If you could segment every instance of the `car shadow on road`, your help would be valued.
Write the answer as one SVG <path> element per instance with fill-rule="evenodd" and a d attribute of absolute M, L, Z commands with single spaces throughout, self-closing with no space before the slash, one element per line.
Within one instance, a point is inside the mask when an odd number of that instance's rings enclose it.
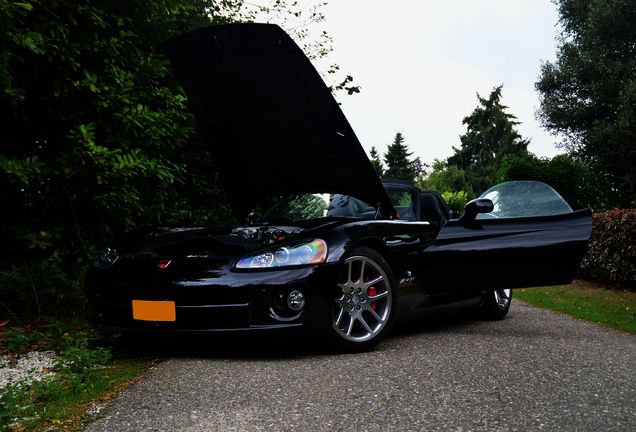
<path fill-rule="evenodd" d="M 275 335 L 265 334 L 208 334 L 204 333 L 188 334 L 155 334 L 141 333 L 139 334 L 119 334 L 106 337 L 100 342 L 112 347 L 117 354 L 127 357 L 162 359 L 175 358 L 201 358 L 255 360 L 271 360 L 301 358 L 311 356 L 332 356 L 346 353 L 332 349 L 319 336 L 296 333 Z M 417 337 L 427 333 L 432 334 L 460 331 L 468 326 L 474 326 L 476 322 L 460 314 L 451 314 L 447 315 L 428 317 L 397 323 L 388 338 L 402 338 Z"/>
<path fill-rule="evenodd" d="M 299 336 L 249 335 L 241 334 L 223 335 L 199 333 L 182 335 L 124 334 L 116 335 L 109 339 L 109 344 L 115 352 L 127 357 L 138 357 L 158 359 L 181 358 L 210 358 L 221 359 L 266 360 L 288 359 L 296 357 L 313 356 L 327 353 L 326 347 L 310 339 Z"/>
<path fill-rule="evenodd" d="M 392 336 L 397 337 L 403 337 L 414 336 L 422 334 L 431 333 L 457 332 L 473 326 L 480 322 L 475 318 L 464 312 L 454 312 L 415 318 L 396 324 L 392 331 Z"/>

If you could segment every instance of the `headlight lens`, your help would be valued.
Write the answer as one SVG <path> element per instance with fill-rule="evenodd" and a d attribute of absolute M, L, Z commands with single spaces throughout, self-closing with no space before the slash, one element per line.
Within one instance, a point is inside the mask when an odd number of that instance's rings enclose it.
<path fill-rule="evenodd" d="M 236 268 L 243 269 L 269 268 L 311 264 L 318 264 L 324 262 L 327 256 L 327 246 L 325 241 L 320 239 L 312 240 L 314 241 L 292 246 L 285 246 L 274 250 L 261 253 L 257 255 L 248 256 L 240 259 L 236 265 Z"/>
<path fill-rule="evenodd" d="M 94 266 L 104 269 L 112 267 L 119 258 L 119 255 L 116 249 L 106 247 L 101 251 L 93 262 Z"/>

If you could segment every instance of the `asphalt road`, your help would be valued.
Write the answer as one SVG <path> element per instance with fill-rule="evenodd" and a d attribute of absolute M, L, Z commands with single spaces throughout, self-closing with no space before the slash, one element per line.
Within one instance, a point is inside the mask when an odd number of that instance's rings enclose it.
<path fill-rule="evenodd" d="M 304 347 L 273 352 L 259 345 L 240 348 L 225 346 L 196 354 L 176 350 L 145 378 L 112 402 L 104 416 L 90 425 L 87 431 L 374 431 L 425 431 L 516 430 L 619 431 L 636 430 L 636 337 L 515 302 L 507 318 L 499 322 L 474 322 L 461 319 L 429 320 L 412 327 L 398 329 L 372 353 L 335 355 Z"/>

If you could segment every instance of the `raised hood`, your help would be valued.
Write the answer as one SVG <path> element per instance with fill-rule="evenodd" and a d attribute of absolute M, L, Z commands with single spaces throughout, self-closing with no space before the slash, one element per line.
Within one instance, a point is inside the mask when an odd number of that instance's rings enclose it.
<path fill-rule="evenodd" d="M 256 201 L 263 197 L 289 193 L 339 193 L 354 196 L 372 204 L 380 204 L 383 215 L 394 217 L 395 211 L 360 143 L 330 91 L 303 52 L 279 26 L 266 24 L 232 24 L 201 29 L 175 38 L 165 43 L 165 51 L 188 97 L 200 126 L 211 146 L 218 163 L 219 173 L 236 216 L 244 217 Z"/>

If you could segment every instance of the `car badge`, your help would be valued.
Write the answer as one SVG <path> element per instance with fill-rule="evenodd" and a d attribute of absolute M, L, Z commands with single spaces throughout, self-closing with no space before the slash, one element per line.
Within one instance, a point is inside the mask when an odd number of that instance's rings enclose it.
<path fill-rule="evenodd" d="M 158 264 L 157 267 L 160 269 L 164 269 L 168 267 L 171 264 L 171 260 L 169 259 L 161 259 Z"/>

